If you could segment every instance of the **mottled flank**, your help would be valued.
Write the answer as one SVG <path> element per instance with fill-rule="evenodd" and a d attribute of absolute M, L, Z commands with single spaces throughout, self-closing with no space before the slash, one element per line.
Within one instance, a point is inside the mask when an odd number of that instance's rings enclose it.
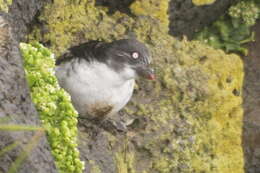
<path fill-rule="evenodd" d="M 49 44 L 51 49 L 60 55 L 70 46 L 93 39 L 106 40 L 112 40 L 135 36 L 141 41 L 146 42 L 151 51 L 157 75 L 157 81 L 149 82 L 142 80 L 138 81 L 133 100 L 127 107 L 126 112 L 134 118 L 139 119 L 132 123 L 126 136 L 122 135 L 114 136 L 106 132 L 99 132 L 95 138 L 90 138 L 92 133 L 90 128 L 85 132 L 81 132 L 83 137 L 81 141 L 80 150 L 86 162 L 95 160 L 86 164 L 86 173 L 95 168 L 96 172 L 109 173 L 171 173 L 175 172 L 182 173 L 200 173 L 204 172 L 211 173 L 243 173 L 243 155 L 241 143 L 242 120 L 243 112 L 241 107 L 242 101 L 243 66 L 240 58 L 234 54 L 226 55 L 222 50 L 216 50 L 208 46 L 202 45 L 198 42 L 179 41 L 168 35 L 168 31 L 166 15 L 167 3 L 160 1 L 135 1 L 131 4 L 130 8 L 135 17 L 131 17 L 119 12 L 107 15 L 107 9 L 103 7 L 96 7 L 93 0 L 84 0 L 73 2 L 65 0 L 60 0 L 46 6 L 39 20 L 46 24 L 44 30 L 35 29 L 31 37 Z M 158 11 L 149 12 L 154 8 Z"/>
<path fill-rule="evenodd" d="M 113 106 L 106 104 L 94 104 L 96 105 L 92 105 L 89 109 L 88 107 L 87 112 L 89 112 L 89 114 L 94 115 L 94 116 L 102 119 L 103 118 L 110 113 L 113 108 Z"/>

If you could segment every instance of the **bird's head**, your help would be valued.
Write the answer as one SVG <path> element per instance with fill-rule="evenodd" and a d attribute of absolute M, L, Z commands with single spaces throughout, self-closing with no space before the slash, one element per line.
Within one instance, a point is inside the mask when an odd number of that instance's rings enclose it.
<path fill-rule="evenodd" d="M 134 39 L 124 39 L 120 40 L 117 40 L 110 43 L 109 43 L 105 52 L 106 56 L 109 57 L 108 60 L 109 65 L 117 71 L 122 73 L 123 76 L 128 79 L 133 79 L 137 77 L 138 76 L 143 77 L 147 79 L 154 80 L 155 78 L 154 71 L 150 66 L 151 60 L 151 56 L 149 51 L 147 47 L 142 43 Z"/>

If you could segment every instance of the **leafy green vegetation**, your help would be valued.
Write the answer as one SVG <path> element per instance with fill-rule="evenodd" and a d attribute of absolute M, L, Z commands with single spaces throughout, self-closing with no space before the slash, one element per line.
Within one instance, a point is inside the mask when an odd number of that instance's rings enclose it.
<path fill-rule="evenodd" d="M 195 39 L 199 40 L 214 47 L 215 48 L 219 48 L 224 50 L 229 53 L 231 52 L 240 53 L 246 56 L 248 52 L 246 48 L 243 47 L 243 44 L 249 42 L 254 41 L 254 33 L 251 32 L 251 28 L 259 17 L 260 9 L 260 3 L 252 0 L 248 1 L 244 0 L 231 7 L 228 11 L 228 13 L 215 22 L 210 26 L 206 27 L 195 35 Z"/>
<path fill-rule="evenodd" d="M 21 50 L 24 58 L 24 64 L 26 75 L 26 77 L 30 87 L 32 99 L 36 107 L 43 125 L 47 132 L 48 138 L 56 164 L 59 169 L 59 172 L 64 173 L 81 173 L 84 167 L 83 162 L 79 158 L 79 152 L 77 148 L 77 118 L 78 114 L 74 109 L 70 101 L 70 97 L 64 90 L 59 87 L 56 77 L 54 75 L 54 71 L 55 63 L 54 56 L 48 49 L 37 43 L 30 44 L 20 43 Z"/>

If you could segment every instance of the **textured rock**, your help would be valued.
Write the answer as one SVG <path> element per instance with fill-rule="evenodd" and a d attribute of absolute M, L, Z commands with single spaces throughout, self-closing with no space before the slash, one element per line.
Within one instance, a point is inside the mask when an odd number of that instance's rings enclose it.
<path fill-rule="evenodd" d="M 0 116 L 1 120 L 5 121 L 4 125 L 9 124 L 32 126 L 39 126 L 39 122 L 36 111 L 30 99 L 30 95 L 24 75 L 21 56 L 19 51 L 18 42 L 13 31 L 10 23 L 5 14 L 1 14 L 0 17 Z M 22 162 L 17 164 L 19 172 L 24 173 L 32 172 L 37 173 L 56 172 L 55 169 L 53 160 L 50 154 L 46 139 L 42 131 L 16 131 L 18 127 L 14 127 L 14 131 L 6 130 L 8 131 L 1 131 L 0 136 L 0 149 L 3 150 L 7 147 L 16 142 L 20 144 L 10 151 L 0 156 L 0 172 L 6 172 L 14 166 L 15 160 L 28 155 Z"/>
<path fill-rule="evenodd" d="M 45 3 L 49 2 L 51 0 L 13 0 L 12 4 L 9 8 L 9 12 L 7 13 L 12 16 L 13 30 L 19 40 L 24 40 L 26 35 L 30 31 L 33 24 L 37 23 L 35 17 L 39 14 L 40 10 L 44 4 Z"/>
<path fill-rule="evenodd" d="M 121 134 L 100 128 L 86 121 L 80 123 L 80 150 L 82 159 L 86 161 L 86 172 L 100 173 L 133 173 L 137 172 L 148 173 L 170 173 L 174 172 L 187 173 L 194 172 L 231 173 L 243 173 L 243 155 L 241 141 L 243 111 L 241 107 L 242 102 L 241 91 L 243 80 L 243 63 L 237 55 L 227 55 L 222 51 L 214 49 L 196 42 L 178 41 L 167 34 L 168 30 L 165 20 L 157 20 L 167 16 L 167 9 L 161 1 L 149 1 L 149 3 L 142 1 L 135 1 L 130 6 L 131 13 L 135 13 L 136 17 L 131 17 L 118 11 L 108 15 L 105 8 L 95 6 L 95 2 L 90 0 L 82 0 L 72 4 L 65 0 L 59 0 L 47 5 L 40 17 L 40 22 L 46 24 L 44 28 L 36 28 L 30 37 L 43 42 L 59 55 L 70 46 L 92 39 L 97 39 L 109 41 L 135 35 L 140 40 L 147 43 L 153 55 L 158 77 L 155 82 L 138 81 L 133 100 L 120 116 L 127 119 L 134 118 L 134 122 L 129 128 L 128 134 Z M 151 6 L 151 9 L 158 9 L 155 14 L 149 14 L 149 10 L 140 11 L 140 6 Z"/>
<path fill-rule="evenodd" d="M 191 0 L 171 0 L 170 3 L 169 10 L 170 30 L 170 34 L 174 35 L 175 36 L 180 36 L 185 35 L 189 38 L 191 38 L 195 31 L 196 32 L 202 29 L 203 27 L 208 25 L 214 21 L 219 17 L 224 14 L 229 7 L 233 4 L 239 0 L 216 0 L 213 4 L 201 6 L 197 6 L 193 4 Z"/>
<path fill-rule="evenodd" d="M 243 142 L 245 161 L 245 172 L 250 173 L 256 173 L 260 172 L 260 164 L 259 166 L 260 160 L 260 119 L 259 117 L 260 111 L 259 107 L 260 103 L 260 71 L 259 67 L 260 63 L 260 52 L 259 48 L 260 44 L 260 21 L 258 21 L 256 26 L 252 29 L 256 32 L 256 41 L 248 44 L 249 50 L 249 55 L 243 59 L 245 64 L 245 75 L 243 91 L 243 99 L 244 101 L 243 106 L 245 111 L 244 118 Z"/>

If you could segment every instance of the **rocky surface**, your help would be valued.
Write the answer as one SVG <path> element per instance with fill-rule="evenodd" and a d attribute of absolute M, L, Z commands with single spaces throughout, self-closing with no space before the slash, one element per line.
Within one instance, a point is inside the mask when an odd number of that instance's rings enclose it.
<path fill-rule="evenodd" d="M 0 118 L 5 121 L 5 125 L 8 124 L 33 126 L 40 125 L 37 115 L 37 113 L 31 101 L 29 92 L 24 75 L 21 56 L 19 50 L 19 45 L 13 32 L 11 25 L 4 15 L 0 15 L 0 87 Z M 0 172 L 7 172 L 13 165 L 16 159 L 22 156 L 24 151 L 29 156 L 21 164 L 18 168 L 20 172 L 28 173 L 28 171 L 38 173 L 55 172 L 54 162 L 50 154 L 48 145 L 46 139 L 43 134 L 43 132 L 35 131 L 5 131 L 1 131 L 0 136 L 1 140 L 0 145 L 1 150 L 18 141 L 20 145 L 10 151 L 0 156 Z M 26 146 L 31 143 L 36 143 L 30 150 L 26 150 Z"/>
<path fill-rule="evenodd" d="M 256 32 L 256 41 L 251 43 L 248 45 L 249 49 L 249 55 L 244 58 L 245 70 L 245 74 L 243 91 L 243 95 L 244 119 L 243 142 L 245 161 L 245 172 L 250 173 L 256 173 L 260 172 L 260 139 L 260 116 L 259 118 L 260 112 L 260 54 L 260 21 L 258 21 L 256 26 L 252 29 Z"/>
<path fill-rule="evenodd" d="M 36 16 L 38 14 L 44 3 L 44 1 L 42 0 L 13 0 L 12 4 L 9 8 L 9 12 L 8 12 L 12 17 L 13 28 L 13 32 L 17 34 L 18 40 L 23 40 L 25 39 L 25 35 L 28 34 L 28 33 L 33 25 L 33 22 L 35 22 Z M 45 1 L 48 2 L 48 1 L 49 0 Z"/>
<path fill-rule="evenodd" d="M 32 172 L 37 173 L 56 172 L 53 159 L 50 153 L 48 145 L 43 131 L 37 130 L 18 130 L 20 125 L 26 125 L 26 127 L 35 126 L 40 126 L 40 124 L 37 113 L 30 99 L 30 93 L 26 82 L 23 68 L 21 55 L 19 49 L 19 42 L 25 35 L 28 31 L 28 26 L 32 21 L 38 10 L 41 5 L 37 2 L 19 1 L 14 0 L 9 10 L 9 14 L 0 12 L 0 123 L 1 121 L 0 128 L 4 125 L 14 125 L 12 130 L 1 130 L 0 137 L 0 152 L 9 149 L 11 150 L 0 155 L 0 172 L 17 171 L 24 173 Z"/>

